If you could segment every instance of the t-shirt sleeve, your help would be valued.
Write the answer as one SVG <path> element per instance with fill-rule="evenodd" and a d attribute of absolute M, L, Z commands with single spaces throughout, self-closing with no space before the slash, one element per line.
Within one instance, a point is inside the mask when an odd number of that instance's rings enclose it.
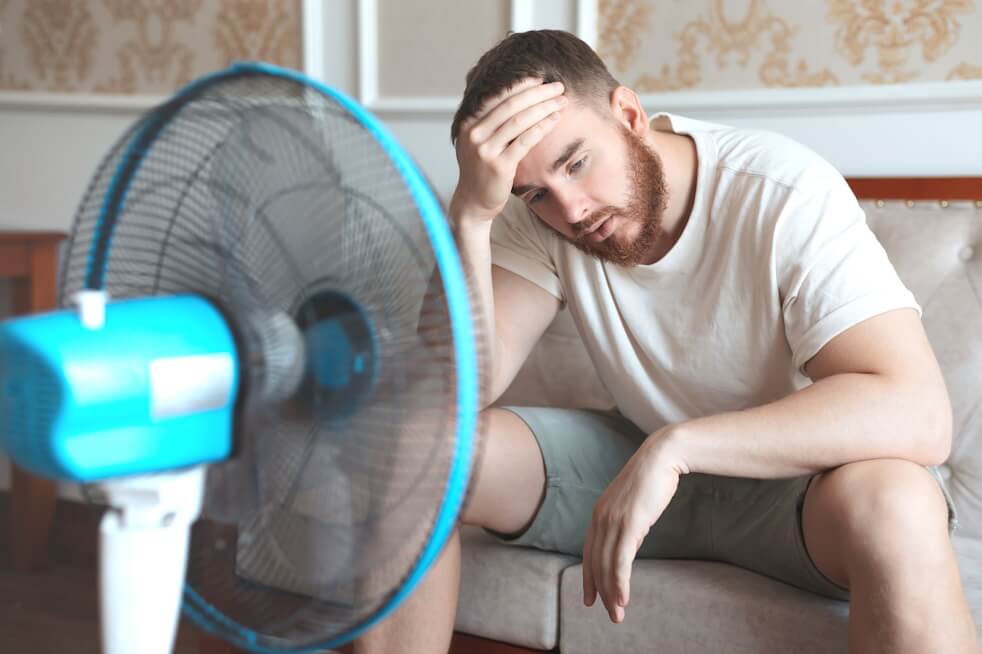
<path fill-rule="evenodd" d="M 508 201 L 503 211 L 494 221 L 491 231 L 491 247 L 492 263 L 523 277 L 541 287 L 565 304 L 565 297 L 553 255 L 550 252 L 548 240 L 555 237 L 551 234 L 542 232 L 548 229 L 538 224 L 538 220 L 519 199 L 513 196 Z"/>
<path fill-rule="evenodd" d="M 895 309 L 914 308 L 920 315 L 921 309 L 913 295 L 901 281 L 882 246 L 867 225 L 865 214 L 844 181 L 824 195 L 791 199 L 779 217 L 775 232 L 775 256 L 786 335 L 793 354 L 793 365 L 804 374 L 804 365 L 836 336 L 864 320 Z"/>

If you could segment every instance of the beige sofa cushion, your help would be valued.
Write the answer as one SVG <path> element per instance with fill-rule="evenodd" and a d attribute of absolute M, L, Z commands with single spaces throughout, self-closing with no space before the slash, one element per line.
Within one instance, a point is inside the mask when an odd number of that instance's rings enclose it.
<path fill-rule="evenodd" d="M 560 624 L 562 654 L 596 654 L 602 652 L 653 652 L 703 654 L 722 652 L 729 654 L 840 654 L 846 652 L 847 603 L 825 599 L 762 576 L 722 563 L 664 560 L 635 562 L 632 577 L 631 601 L 625 622 L 613 625 L 599 602 L 588 608 L 582 605 L 582 566 L 567 568 L 562 574 Z M 961 562 L 963 580 L 976 623 L 982 626 L 982 548 L 978 540 L 955 537 L 955 548 Z"/>
<path fill-rule="evenodd" d="M 961 534 L 982 539 L 982 209 L 972 202 L 951 202 L 944 206 L 937 202 L 889 202 L 863 202 L 869 224 L 883 245 L 901 277 L 922 305 L 924 325 L 943 370 L 954 412 L 954 444 L 951 455 L 942 470 L 959 513 Z"/>
<path fill-rule="evenodd" d="M 462 561 L 460 590 L 455 628 L 462 632 L 532 648 L 550 650 L 557 645 L 559 634 L 559 579 L 562 570 L 579 562 L 576 558 L 529 549 L 501 545 L 484 531 L 474 527 L 464 527 L 461 532 L 462 542 Z"/>

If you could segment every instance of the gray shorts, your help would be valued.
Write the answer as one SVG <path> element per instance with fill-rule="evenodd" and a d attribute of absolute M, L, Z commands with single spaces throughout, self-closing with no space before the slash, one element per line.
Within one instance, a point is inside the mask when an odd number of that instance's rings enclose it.
<path fill-rule="evenodd" d="M 801 520 L 803 500 L 812 477 L 761 480 L 700 474 L 683 475 L 676 494 L 643 542 L 638 558 L 670 558 L 711 560 L 730 563 L 827 597 L 848 600 L 849 590 L 832 582 L 815 566 L 805 547 Z M 546 477 L 545 498 L 526 531 L 515 535 L 493 534 L 504 542 L 580 556 L 595 502 L 648 435 L 617 412 L 524 407 L 505 407 L 530 426 L 544 458 Z M 948 502 L 952 529 L 955 523 L 953 505 L 939 475 L 934 471 Z"/>

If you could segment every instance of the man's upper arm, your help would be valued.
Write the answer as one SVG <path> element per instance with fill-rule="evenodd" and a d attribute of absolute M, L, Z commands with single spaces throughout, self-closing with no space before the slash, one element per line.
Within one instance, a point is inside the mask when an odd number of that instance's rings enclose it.
<path fill-rule="evenodd" d="M 492 269 L 492 281 L 495 311 L 495 330 L 496 334 L 494 383 L 491 401 L 495 400 L 510 384 L 527 358 L 535 344 L 555 317 L 560 307 L 560 300 L 539 286 L 521 276 L 493 264 Z"/>
<path fill-rule="evenodd" d="M 911 424 L 922 425 L 923 429 L 919 435 L 924 438 L 930 451 L 928 458 L 943 460 L 947 456 L 951 443 L 951 405 L 940 368 L 916 310 L 908 308 L 890 311 L 873 317 L 852 326 L 830 340 L 804 366 L 806 374 L 815 381 L 838 374 L 871 374 L 880 376 L 888 381 L 897 394 L 895 402 L 898 411 L 906 412 Z"/>
<path fill-rule="evenodd" d="M 940 371 L 918 314 L 914 309 L 897 309 L 869 318 L 847 329 L 830 340 L 804 366 L 806 374 L 814 381 L 836 374 L 853 373 L 882 374 L 886 376 L 911 377 L 931 381 L 941 381 Z"/>

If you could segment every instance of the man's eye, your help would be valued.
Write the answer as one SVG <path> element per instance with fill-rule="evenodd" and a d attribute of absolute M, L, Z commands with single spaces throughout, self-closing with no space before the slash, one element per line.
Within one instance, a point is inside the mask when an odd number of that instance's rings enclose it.
<path fill-rule="evenodd" d="M 571 165 L 569 169 L 570 173 L 574 173 L 581 169 L 585 162 L 585 157 L 578 160 Z"/>
<path fill-rule="evenodd" d="M 528 204 L 534 204 L 540 201 L 544 196 L 545 192 L 540 190 L 529 196 L 527 200 Z"/>

